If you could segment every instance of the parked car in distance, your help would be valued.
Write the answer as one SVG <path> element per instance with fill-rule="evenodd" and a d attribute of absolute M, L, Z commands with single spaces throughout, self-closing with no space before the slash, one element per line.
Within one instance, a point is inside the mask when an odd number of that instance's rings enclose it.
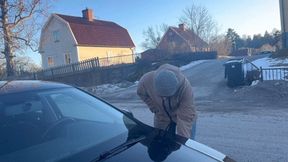
<path fill-rule="evenodd" d="M 136 119 L 128 112 L 121 110 L 94 96 L 77 88 L 68 85 L 57 83 L 41 81 L 0 81 L 0 161 L 7 162 L 30 161 L 28 162 L 55 161 L 75 161 L 79 162 L 102 161 L 109 161 L 126 162 L 130 161 L 147 162 L 152 161 L 183 162 L 187 161 L 204 162 L 234 162 L 229 157 L 209 147 L 195 141 L 175 135 L 172 136 L 165 131 L 153 128 L 142 123 Z"/>

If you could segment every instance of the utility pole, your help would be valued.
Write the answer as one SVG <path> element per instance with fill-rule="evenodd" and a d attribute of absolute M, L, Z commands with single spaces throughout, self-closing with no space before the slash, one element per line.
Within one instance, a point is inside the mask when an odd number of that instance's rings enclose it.
<path fill-rule="evenodd" d="M 279 0 L 280 8 L 281 23 L 282 39 L 282 48 L 284 48 L 284 49 L 288 48 L 288 39 L 287 41 L 288 37 L 288 0 Z"/>

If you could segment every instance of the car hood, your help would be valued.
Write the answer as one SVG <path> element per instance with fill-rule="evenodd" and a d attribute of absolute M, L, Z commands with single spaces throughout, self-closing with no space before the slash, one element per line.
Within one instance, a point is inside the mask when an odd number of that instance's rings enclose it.
<path fill-rule="evenodd" d="M 26 161 L 67 161 L 71 162 L 75 161 L 88 162 L 97 160 L 101 155 L 107 155 L 107 151 L 110 155 L 104 158 L 100 158 L 109 162 L 116 161 L 122 162 L 123 161 L 135 161 L 139 162 L 160 161 L 172 162 L 179 161 L 184 162 L 188 161 L 207 162 L 224 161 L 228 159 L 225 155 L 200 143 L 193 141 L 183 137 L 168 134 L 167 132 L 157 129 L 140 126 L 136 126 L 118 135 L 108 139 L 100 143 L 94 144 L 95 138 L 95 134 L 92 130 L 98 130 L 91 127 L 90 133 L 79 130 L 79 134 L 70 135 L 68 138 L 59 138 L 49 141 L 21 150 L 12 153 L 4 156 L 0 156 L 0 161 L 19 161 L 19 159 Z M 80 139 L 78 135 L 85 133 L 85 136 L 82 135 Z M 125 144 L 133 142 L 130 146 Z"/>
<path fill-rule="evenodd" d="M 201 162 L 234 162 L 223 154 L 209 147 L 192 140 L 183 137 L 177 136 L 173 138 L 168 138 L 163 131 L 159 130 L 154 130 L 153 132 L 135 144 L 124 149 L 104 160 L 110 162 L 120 161 L 118 162 L 126 161 L 149 162 L 158 161 L 173 162 L 177 161 L 186 162 L 194 161 Z M 134 133 L 130 134 L 124 134 L 108 141 L 102 144 L 102 146 L 95 147 L 94 149 L 99 151 L 99 147 L 103 147 L 105 145 L 106 148 L 112 144 L 118 143 L 117 145 L 124 143 L 132 139 L 138 138 Z M 92 150 L 90 150 L 64 160 L 65 161 L 92 161 L 96 159 L 99 154 L 91 159 L 87 159 L 88 155 L 84 153 L 88 151 L 90 158 Z M 114 147 L 107 150 L 113 149 Z"/>
<path fill-rule="evenodd" d="M 138 143 L 120 154 L 117 155 L 107 160 L 107 162 L 124 161 L 134 161 L 141 162 L 158 161 L 173 162 L 177 161 L 186 162 L 194 161 L 201 162 L 216 162 L 223 161 L 225 157 L 225 155 L 222 160 L 217 160 L 217 158 L 215 158 L 204 153 L 198 150 L 192 149 L 189 147 L 185 145 L 176 145 L 169 147 L 163 147 L 163 148 L 155 146 L 155 148 L 153 148 L 149 146 L 148 147 L 142 144 L 143 143 Z"/>

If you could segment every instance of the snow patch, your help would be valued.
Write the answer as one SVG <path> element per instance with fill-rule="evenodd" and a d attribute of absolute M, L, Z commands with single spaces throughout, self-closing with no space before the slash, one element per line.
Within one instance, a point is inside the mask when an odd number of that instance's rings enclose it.
<path fill-rule="evenodd" d="M 252 86 L 256 86 L 259 82 L 259 80 L 255 80 L 257 81 L 253 81 L 251 85 Z"/>
<path fill-rule="evenodd" d="M 288 58 L 284 59 L 276 59 L 265 57 L 266 58 L 262 58 L 254 61 L 252 63 L 259 67 L 265 68 L 272 67 L 277 67 L 277 68 L 281 67 L 288 68 Z"/>
<path fill-rule="evenodd" d="M 193 67 L 202 63 L 206 62 L 206 60 L 200 60 L 198 61 L 194 61 L 188 64 L 181 67 L 180 68 L 181 71 L 184 71 Z"/>
<path fill-rule="evenodd" d="M 83 88 L 83 89 L 88 91 L 94 94 L 98 95 L 109 94 L 114 93 L 119 91 L 124 90 L 130 87 L 135 86 L 138 84 L 138 81 L 134 82 L 136 83 L 128 82 L 123 82 L 115 84 L 105 84 L 91 87 L 87 87 Z"/>
<path fill-rule="evenodd" d="M 138 85 L 139 81 L 131 82 L 125 81 L 120 83 L 114 84 L 106 84 L 90 87 L 83 87 L 82 89 L 86 90 L 94 94 L 102 96 L 102 95 L 111 94 L 124 90 L 126 90 L 128 88 L 133 87 Z M 188 64 L 179 68 L 181 69 L 179 70 L 183 71 L 191 68 L 204 62 L 206 61 L 204 60 L 200 60 L 198 61 L 194 61 L 189 64 Z"/>
<path fill-rule="evenodd" d="M 264 68 L 267 67 L 265 68 L 270 67 L 270 61 L 269 63 L 270 59 L 271 58 L 265 58 L 267 57 L 259 59 L 258 59 L 252 62 L 253 64 L 260 68 L 260 67 Z"/>

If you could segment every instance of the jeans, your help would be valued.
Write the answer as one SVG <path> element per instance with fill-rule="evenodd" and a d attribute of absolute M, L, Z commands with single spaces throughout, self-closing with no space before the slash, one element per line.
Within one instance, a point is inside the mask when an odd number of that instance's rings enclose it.
<path fill-rule="evenodd" d="M 192 128 L 191 135 L 190 139 L 195 140 L 196 132 L 196 120 L 195 120 L 192 125 Z"/>

